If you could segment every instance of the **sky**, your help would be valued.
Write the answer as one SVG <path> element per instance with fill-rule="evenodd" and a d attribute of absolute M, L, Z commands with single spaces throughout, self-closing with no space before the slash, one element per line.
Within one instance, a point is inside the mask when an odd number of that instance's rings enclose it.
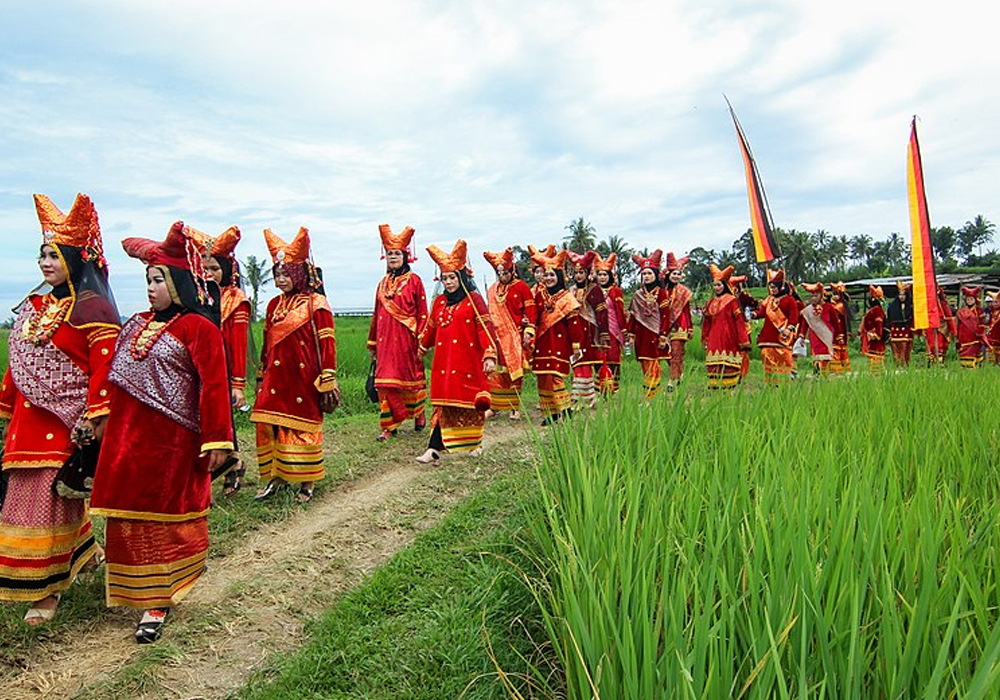
<path fill-rule="evenodd" d="M 35 262 L 42 237 L 30 195 L 40 191 L 67 211 L 77 192 L 89 193 L 98 208 L 115 292 L 124 315 L 146 308 L 143 266 L 121 252 L 121 237 L 162 238 L 177 219 L 212 235 L 236 223 L 244 233 L 237 255 L 267 256 L 262 230 L 269 227 L 288 241 L 305 225 L 335 310 L 370 306 L 383 265 L 377 225 L 416 228 L 417 270 L 430 288 L 435 271 L 423 247 L 468 240 L 471 265 L 481 281 L 493 281 L 482 251 L 559 242 L 579 216 L 595 227 L 599 241 L 616 234 L 634 247 L 685 253 L 696 246 L 724 250 L 750 226 L 739 146 L 723 95 L 733 103 L 756 160 L 776 226 L 843 235 L 909 233 L 905 162 L 911 118 L 918 124 L 932 225 L 959 227 L 979 214 L 996 222 L 1000 147 L 993 136 L 1000 100 L 994 84 L 1000 68 L 989 2 L 958 0 L 926 7 L 892 0 L 826 3 L 785 0 L 470 0 L 258 1 L 0 1 L 0 318 L 41 279 Z"/>

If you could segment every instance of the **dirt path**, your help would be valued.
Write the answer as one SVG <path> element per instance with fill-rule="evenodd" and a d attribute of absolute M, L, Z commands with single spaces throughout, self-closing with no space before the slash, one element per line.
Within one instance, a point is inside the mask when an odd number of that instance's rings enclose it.
<path fill-rule="evenodd" d="M 117 697 L 115 686 L 107 684 L 129 665 L 132 697 L 220 698 L 242 685 L 250 674 L 272 655 L 286 653 L 303 643 L 303 625 L 446 514 L 453 506 L 503 465 L 490 458 L 491 448 L 512 440 L 531 441 L 522 425 L 492 421 L 486 432 L 486 455 L 481 458 L 445 458 L 437 468 L 417 464 L 409 451 L 401 451 L 383 467 L 347 486 L 328 493 L 288 519 L 250 534 L 234 554 L 210 561 L 209 568 L 170 621 L 165 639 L 149 648 L 138 645 L 130 638 L 135 615 L 126 611 L 112 615 L 84 630 L 70 630 L 60 638 L 45 641 L 33 648 L 28 668 L 0 673 L 1 694 L 10 700 L 85 697 Z"/>

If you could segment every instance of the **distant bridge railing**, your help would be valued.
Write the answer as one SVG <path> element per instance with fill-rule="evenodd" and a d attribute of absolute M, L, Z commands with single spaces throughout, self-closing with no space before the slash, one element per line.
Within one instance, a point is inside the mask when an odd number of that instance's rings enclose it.
<path fill-rule="evenodd" d="M 334 316 L 370 316 L 373 312 L 373 308 L 369 306 L 367 307 L 352 307 L 332 308 Z"/>

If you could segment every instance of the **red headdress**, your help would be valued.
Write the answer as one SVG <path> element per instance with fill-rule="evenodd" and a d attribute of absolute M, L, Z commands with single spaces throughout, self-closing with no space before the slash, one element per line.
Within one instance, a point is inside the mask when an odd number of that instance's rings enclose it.
<path fill-rule="evenodd" d="M 584 254 L 579 254 L 573 251 L 567 250 L 567 255 L 572 263 L 575 270 L 590 270 L 593 266 L 596 255 L 596 251 L 589 251 Z"/>
<path fill-rule="evenodd" d="M 731 275 L 728 280 L 730 284 L 734 286 L 741 285 L 745 283 L 747 279 L 747 275 Z"/>
<path fill-rule="evenodd" d="M 884 291 L 881 286 L 871 285 L 869 287 L 869 297 L 876 300 L 880 300 L 884 299 Z"/>
<path fill-rule="evenodd" d="M 498 273 L 501 268 L 508 271 L 515 271 L 513 256 L 513 252 L 512 248 L 508 247 L 501 253 L 496 253 L 488 251 L 484 251 L 483 256 Z"/>
<path fill-rule="evenodd" d="M 668 252 L 666 258 L 666 271 L 669 272 L 675 270 L 682 270 L 688 262 L 689 257 L 685 256 L 679 259 L 675 257 L 674 252 Z"/>
<path fill-rule="evenodd" d="M 962 286 L 960 292 L 963 297 L 967 297 L 971 296 L 979 300 L 982 290 L 982 286 Z"/>
<path fill-rule="evenodd" d="M 450 272 L 458 272 L 465 269 L 467 273 L 471 273 L 467 266 L 467 243 L 462 239 L 458 239 L 451 253 L 446 252 L 435 245 L 428 246 L 426 250 L 438 266 L 441 273 Z"/>
<path fill-rule="evenodd" d="M 783 268 L 776 270 L 772 270 L 768 269 L 767 273 L 768 283 L 775 283 L 779 285 L 785 281 L 785 272 Z"/>
<path fill-rule="evenodd" d="M 384 250 L 400 250 L 405 252 L 407 257 L 407 262 L 414 262 L 417 260 L 411 248 L 411 244 L 415 229 L 407 225 L 399 234 L 393 234 L 389 224 L 379 224 L 379 231 L 382 244 Z"/>
<path fill-rule="evenodd" d="M 197 288 L 198 302 L 211 307 L 214 301 L 208 291 L 203 257 L 204 245 L 197 240 L 194 230 L 184 225 L 183 221 L 177 221 L 171 226 L 164 241 L 160 242 L 145 238 L 131 237 L 122 240 L 122 247 L 129 256 L 140 260 L 148 266 L 167 266 L 188 271 L 192 274 Z"/>
<path fill-rule="evenodd" d="M 638 266 L 640 270 L 647 269 L 653 269 L 659 272 L 662 256 L 663 254 L 661 249 L 655 249 L 648 259 L 636 254 L 632 254 L 632 259 Z"/>
<path fill-rule="evenodd" d="M 557 249 L 555 245 L 551 244 L 547 245 L 544 251 L 540 251 L 530 244 L 526 247 L 530 257 L 534 262 L 536 255 L 540 255 L 544 257 L 550 258 L 556 255 Z M 537 263 L 534 265 L 537 266 L 541 264 Z"/>
<path fill-rule="evenodd" d="M 822 295 L 825 290 L 823 283 L 819 282 L 811 284 L 807 283 L 803 283 L 802 286 L 807 292 L 814 295 L 818 294 Z"/>
<path fill-rule="evenodd" d="M 612 251 L 606 259 L 602 259 L 599 253 L 595 255 L 594 267 L 596 271 L 602 271 L 610 273 L 614 273 L 617 265 L 617 254 Z"/>

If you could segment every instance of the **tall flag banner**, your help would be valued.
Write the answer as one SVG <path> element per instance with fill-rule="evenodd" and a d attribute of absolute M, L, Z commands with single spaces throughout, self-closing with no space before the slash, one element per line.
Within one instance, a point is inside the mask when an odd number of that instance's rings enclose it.
<path fill-rule="evenodd" d="M 781 256 L 774 234 L 772 221 L 758 171 L 744 134 L 733 109 L 727 98 L 725 98 L 737 132 L 740 148 L 744 163 L 748 194 L 753 238 L 757 263 L 767 263 Z"/>
<path fill-rule="evenodd" d="M 930 222 L 924 185 L 923 170 L 916 128 L 916 116 L 911 124 L 911 132 L 907 154 L 907 175 L 909 210 L 911 227 L 911 243 L 913 284 L 912 291 L 914 318 L 914 328 L 918 330 L 939 328 L 940 322 L 940 313 L 936 295 L 936 284 Z"/>

